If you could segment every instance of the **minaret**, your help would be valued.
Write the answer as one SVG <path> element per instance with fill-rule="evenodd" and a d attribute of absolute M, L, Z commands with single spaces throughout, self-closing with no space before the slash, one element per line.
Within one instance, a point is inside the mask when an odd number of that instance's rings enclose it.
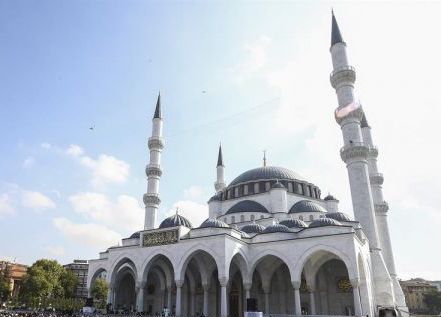
<path fill-rule="evenodd" d="M 391 278 L 385 264 L 381 250 L 375 216 L 375 211 L 369 177 L 367 158 L 370 150 L 369 146 L 363 142 L 361 127 L 361 122 L 363 115 L 363 111 L 355 95 L 354 85 L 356 77 L 355 69 L 349 65 L 346 50 L 346 44 L 343 40 L 335 17 L 332 12 L 332 31 L 330 52 L 332 56 L 333 70 L 330 77 L 331 85 L 336 91 L 338 102 L 338 106 L 335 112 L 335 119 L 341 127 L 344 141 L 344 145 L 340 151 L 342 160 L 346 163 L 350 185 L 352 202 L 355 219 L 359 221 L 369 241 L 377 303 L 377 305 L 388 306 L 393 306 L 395 301 Z M 382 292 L 390 296 L 381 296 Z"/>
<path fill-rule="evenodd" d="M 155 111 L 152 121 L 152 135 L 148 140 L 148 145 L 150 152 L 150 163 L 146 166 L 147 183 L 147 193 L 142 197 L 145 205 L 145 222 L 144 229 L 154 229 L 156 225 L 156 215 L 160 203 L 159 192 L 159 183 L 162 172 L 160 167 L 161 153 L 164 147 L 164 141 L 162 137 L 162 126 L 163 124 L 161 108 L 161 97 L 159 93 L 157 100 Z"/>
<path fill-rule="evenodd" d="M 367 121 L 365 113 L 364 112 L 361 122 L 361 126 L 363 141 L 369 148 L 368 157 L 367 157 L 370 182 L 372 193 L 377 227 L 381 249 L 388 270 L 393 282 L 395 296 L 398 306 L 406 306 L 404 295 L 397 277 L 392 248 L 390 236 L 388 227 L 387 214 L 389 207 L 386 201 L 384 200 L 382 186 L 384 179 L 383 174 L 379 173 L 377 165 L 378 149 L 374 146 L 371 133 L 371 128 Z"/>
<path fill-rule="evenodd" d="M 219 146 L 218 157 L 216 169 L 217 171 L 217 179 L 215 183 L 214 184 L 216 192 L 222 191 L 226 186 L 224 175 L 225 166 L 224 166 L 223 162 L 222 149 L 220 144 Z"/>

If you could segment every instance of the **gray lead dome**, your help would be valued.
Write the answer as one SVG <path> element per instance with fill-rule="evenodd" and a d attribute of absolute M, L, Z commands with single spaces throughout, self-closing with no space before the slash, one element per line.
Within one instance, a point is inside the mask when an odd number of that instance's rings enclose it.
<path fill-rule="evenodd" d="M 326 212 L 326 210 L 320 205 L 314 202 L 307 200 L 301 200 L 296 203 L 290 208 L 289 213 L 293 213 L 310 212 Z"/>
<path fill-rule="evenodd" d="M 286 220 L 280 221 L 280 224 L 283 225 L 284 225 L 289 228 L 306 228 L 307 226 L 307 224 L 301 220 L 297 219 L 288 219 Z"/>
<path fill-rule="evenodd" d="M 286 226 L 282 224 L 276 224 L 278 223 L 271 225 L 265 228 L 266 229 L 262 232 L 264 233 L 268 233 L 283 232 L 290 232 L 289 228 Z"/>
<path fill-rule="evenodd" d="M 240 229 L 243 233 L 244 232 L 248 234 L 255 233 L 260 233 L 264 231 L 265 229 L 265 227 L 259 224 L 255 223 L 251 223 L 244 226 Z"/>
<path fill-rule="evenodd" d="M 265 166 L 263 167 L 255 168 L 247 171 L 243 173 L 234 179 L 228 186 L 233 186 L 238 184 L 247 182 L 251 181 L 264 180 L 276 180 L 274 179 L 283 180 L 304 180 L 304 178 L 292 171 L 286 168 L 281 167 L 269 166 Z"/>
<path fill-rule="evenodd" d="M 315 220 L 309 224 L 309 228 L 323 227 L 326 226 L 341 226 L 341 223 L 338 221 L 331 218 L 320 218 Z"/>
<path fill-rule="evenodd" d="M 342 212 L 329 212 L 325 214 L 325 217 L 328 218 L 333 219 L 338 221 L 349 222 L 353 221 L 350 216 Z"/>
<path fill-rule="evenodd" d="M 208 227 L 215 228 L 229 228 L 229 226 L 224 222 L 220 220 L 213 218 L 208 218 L 201 224 L 199 228 L 210 228 Z"/>
<path fill-rule="evenodd" d="M 184 217 L 178 214 L 176 214 L 163 220 L 160 225 L 159 228 L 166 228 L 180 226 L 184 226 L 188 228 L 193 228 L 193 227 L 190 221 Z"/>

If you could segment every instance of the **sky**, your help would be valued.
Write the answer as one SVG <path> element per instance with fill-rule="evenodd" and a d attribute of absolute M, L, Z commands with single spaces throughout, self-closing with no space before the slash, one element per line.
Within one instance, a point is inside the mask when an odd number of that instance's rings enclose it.
<path fill-rule="evenodd" d="M 335 11 L 348 51 L 350 62 L 357 70 L 356 90 L 372 129 L 374 142 L 379 148 L 378 166 L 385 178 L 384 195 L 390 207 L 388 220 L 399 278 L 421 277 L 441 280 L 439 243 L 441 176 L 439 139 L 441 51 L 439 38 L 441 3 L 427 2 L 245 2 L 98 0 L 94 1 L 2 0 L 0 4 L 0 222 L 0 257 L 28 265 L 45 256 L 67 264 L 74 259 L 90 259 L 144 226 L 142 196 L 146 189 L 145 167 L 149 159 L 147 145 L 157 94 L 161 91 L 166 145 L 163 154 L 158 222 L 173 213 L 176 207 L 197 226 L 208 216 L 206 201 L 213 195 L 218 145 L 222 143 L 227 182 L 249 169 L 261 166 L 263 149 L 267 151 L 268 164 L 290 168 L 320 187 L 324 194 L 331 193 L 340 200 L 340 211 L 353 214 L 346 168 L 338 155 L 343 139 L 333 116 L 338 101 L 328 79 L 332 68 L 330 53 L 331 7 Z"/>

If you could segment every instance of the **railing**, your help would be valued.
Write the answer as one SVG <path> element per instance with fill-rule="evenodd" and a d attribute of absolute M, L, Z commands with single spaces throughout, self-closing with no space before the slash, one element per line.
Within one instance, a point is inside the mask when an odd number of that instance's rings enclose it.
<path fill-rule="evenodd" d="M 343 66 L 336 69 L 331 72 L 330 77 L 332 78 L 333 74 L 334 76 L 335 74 L 340 72 L 349 70 L 350 71 L 354 71 L 355 73 L 355 68 L 353 66 L 347 65 L 345 66 Z"/>

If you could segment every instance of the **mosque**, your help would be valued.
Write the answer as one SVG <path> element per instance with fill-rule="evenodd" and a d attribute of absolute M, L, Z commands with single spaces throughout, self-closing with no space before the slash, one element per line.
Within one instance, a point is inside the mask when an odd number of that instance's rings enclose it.
<path fill-rule="evenodd" d="M 109 284 L 108 303 L 115 309 L 129 309 L 150 314 L 161 313 L 165 308 L 177 316 L 239 317 L 253 305 L 266 316 L 311 315 L 385 316 L 389 313 L 407 316 L 407 309 L 403 293 L 397 278 L 387 220 L 388 206 L 382 194 L 383 175 L 377 169 L 378 149 L 374 145 L 365 111 L 355 97 L 354 88 L 356 73 L 348 61 L 346 46 L 333 13 L 330 51 L 333 65 L 330 81 L 337 94 L 338 104 L 334 116 L 342 131 L 344 144 L 339 153 L 347 168 L 350 186 L 354 218 L 340 211 L 337 198 L 329 195 L 323 198 L 319 187 L 288 168 L 264 165 L 246 171 L 227 184 L 224 177 L 224 164 L 221 147 L 218 154 L 216 180 L 214 184 L 216 194 L 208 200 L 209 216 L 199 227 L 193 227 L 189 220 L 177 213 L 156 225 L 156 215 L 161 201 L 159 197 L 159 184 L 162 173 L 160 161 L 164 143 L 162 135 L 163 120 L 159 95 L 152 122 L 152 135 L 149 139 L 150 161 L 146 168 L 147 192 L 143 198 L 145 205 L 145 228 L 122 240 L 121 245 L 111 247 L 89 262 L 88 289 L 103 272 Z"/>

